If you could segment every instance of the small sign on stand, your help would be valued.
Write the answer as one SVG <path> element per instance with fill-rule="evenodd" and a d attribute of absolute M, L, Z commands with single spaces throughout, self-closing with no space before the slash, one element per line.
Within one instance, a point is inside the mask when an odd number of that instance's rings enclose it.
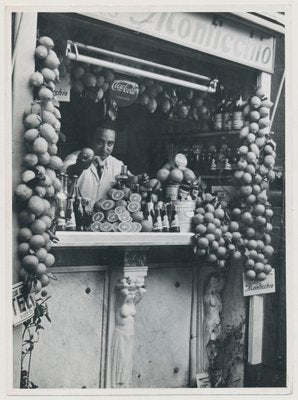
<path fill-rule="evenodd" d="M 67 73 L 60 77 L 60 81 L 55 84 L 55 88 L 54 93 L 55 96 L 59 102 L 70 102 L 70 92 L 71 86 L 70 75 L 71 74 Z"/>
<path fill-rule="evenodd" d="M 267 276 L 265 280 L 261 281 L 250 281 L 246 278 L 244 273 L 243 275 L 243 295 L 246 296 L 261 295 L 270 293 L 274 293 L 276 291 L 275 278 L 275 269 L 272 269 L 270 273 Z"/>
<path fill-rule="evenodd" d="M 23 293 L 23 282 L 19 282 L 14 284 L 12 290 L 12 296 L 13 318 L 13 325 L 16 326 L 31 318 L 34 314 L 35 306 L 35 297 L 34 293 L 30 293 L 26 301 L 24 298 Z"/>

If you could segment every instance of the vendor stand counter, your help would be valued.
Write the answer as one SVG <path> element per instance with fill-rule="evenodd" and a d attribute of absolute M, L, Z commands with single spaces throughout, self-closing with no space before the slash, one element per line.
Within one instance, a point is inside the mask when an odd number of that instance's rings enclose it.
<path fill-rule="evenodd" d="M 191 245 L 194 233 L 157 233 L 153 232 L 133 233 L 127 233 L 117 232 L 111 233 L 99 232 L 57 232 L 57 237 L 59 238 L 59 242 L 54 245 L 54 247 L 64 248 L 73 247 L 104 247 L 108 246 L 119 247 L 126 246 L 130 247 L 155 246 L 182 246 Z"/>
<path fill-rule="evenodd" d="M 214 267 L 206 264 L 193 254 L 193 233 L 166 233 L 144 232 L 139 233 L 58 231 L 56 234 L 60 241 L 52 245 L 56 263 L 51 269 L 57 280 L 50 284 L 51 306 L 50 313 L 52 322 L 43 333 L 42 340 L 47 341 L 47 346 L 40 346 L 38 357 L 32 364 L 32 372 L 42 387 L 103 388 L 151 388 L 197 387 L 198 374 L 204 373 L 206 362 L 206 333 L 203 329 L 221 312 L 223 319 L 222 330 L 227 326 L 239 327 L 242 333 L 237 344 L 229 354 L 224 374 L 229 373 L 238 386 L 243 385 L 244 371 L 243 360 L 233 372 L 229 366 L 233 359 L 243 359 L 243 350 L 245 305 L 241 290 L 241 268 L 234 266 L 230 269 L 220 290 L 216 295 L 218 306 L 212 316 L 207 305 L 208 289 L 213 281 Z M 51 374 L 45 378 L 39 360 L 43 360 Z M 61 369 L 60 358 L 67 359 L 70 367 Z"/>

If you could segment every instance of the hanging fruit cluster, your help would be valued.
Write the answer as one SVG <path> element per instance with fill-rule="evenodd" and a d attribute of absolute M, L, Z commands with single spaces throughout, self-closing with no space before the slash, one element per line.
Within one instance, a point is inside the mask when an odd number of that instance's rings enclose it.
<path fill-rule="evenodd" d="M 51 276 L 49 269 L 55 262 L 55 258 L 50 252 L 52 234 L 50 230 L 54 216 L 54 201 L 56 192 L 60 189 L 61 183 L 56 174 L 63 166 L 62 160 L 57 155 L 57 143 L 59 139 L 60 121 L 61 116 L 58 108 L 59 104 L 52 93 L 55 88 L 55 82 L 59 80 L 59 60 L 53 49 L 55 43 L 48 37 L 40 37 L 35 52 L 37 71 L 30 76 L 29 81 L 34 91 L 34 100 L 29 108 L 24 113 L 24 122 L 25 131 L 24 135 L 26 151 L 23 161 L 24 169 L 21 177 L 22 181 L 15 189 L 16 202 L 18 209 L 19 230 L 18 235 L 19 244 L 18 251 L 22 267 L 19 272 L 19 276 L 24 282 L 24 296 L 31 291 L 38 292 L 50 282 L 49 276 Z"/>
<path fill-rule="evenodd" d="M 225 267 L 228 259 L 235 260 L 240 260 L 242 255 L 239 249 L 243 242 L 241 235 L 239 231 L 239 226 L 237 222 L 231 220 L 226 208 L 222 206 L 217 197 L 210 193 L 205 193 L 199 201 L 197 201 L 198 207 L 192 221 L 195 228 L 195 253 L 199 256 L 204 256 L 208 263 L 215 264 L 220 268 Z"/>
<path fill-rule="evenodd" d="M 250 280 L 264 280 L 272 268 L 269 263 L 269 259 L 273 254 L 274 250 L 271 244 L 272 221 L 273 213 L 268 198 L 267 192 L 269 187 L 269 183 L 275 179 L 274 167 L 276 154 L 275 152 L 276 146 L 271 137 L 269 113 L 273 104 L 270 100 L 266 99 L 262 88 L 258 88 L 255 95 L 251 97 L 250 102 L 244 109 L 245 121 L 245 125 L 240 132 L 241 145 L 239 149 L 239 154 L 240 158 L 234 176 L 236 182 L 239 186 L 240 208 L 235 208 L 232 212 L 232 216 L 239 224 L 245 246 L 244 257 L 245 277 Z"/>
<path fill-rule="evenodd" d="M 137 102 L 146 108 L 151 114 L 158 110 L 170 119 L 179 120 L 187 119 L 197 121 L 202 125 L 201 129 L 205 130 L 210 129 L 212 108 L 206 93 L 201 93 L 197 97 L 192 89 L 180 88 L 176 88 L 162 84 L 151 79 L 142 79 L 139 83 L 139 93 Z M 71 72 L 72 82 L 72 93 L 82 97 L 88 98 L 96 103 L 106 98 L 106 94 L 115 78 L 115 74 L 111 70 L 102 68 L 103 67 L 79 63 L 71 64 L 68 63 L 67 68 Z"/>

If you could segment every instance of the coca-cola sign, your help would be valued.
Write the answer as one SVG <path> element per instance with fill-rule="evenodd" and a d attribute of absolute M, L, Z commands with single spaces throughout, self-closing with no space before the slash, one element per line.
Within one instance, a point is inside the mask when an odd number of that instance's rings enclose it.
<path fill-rule="evenodd" d="M 110 92 L 111 98 L 115 100 L 117 102 L 118 106 L 128 106 L 134 103 L 138 96 L 139 92 L 139 87 L 137 83 L 135 82 L 128 81 L 124 80 L 114 80 L 110 88 Z"/>

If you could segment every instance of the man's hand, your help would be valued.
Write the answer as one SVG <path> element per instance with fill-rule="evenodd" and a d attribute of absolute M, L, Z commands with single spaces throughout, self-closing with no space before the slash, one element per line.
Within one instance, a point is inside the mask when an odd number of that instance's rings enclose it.
<path fill-rule="evenodd" d="M 92 163 L 94 159 L 94 154 L 93 150 L 89 148 L 85 148 L 78 154 L 77 161 L 78 167 L 83 170 L 89 168 Z"/>
<path fill-rule="evenodd" d="M 84 148 L 86 149 L 81 150 L 78 156 L 75 164 L 71 165 L 67 168 L 67 173 L 71 176 L 76 176 L 74 175 L 80 176 L 83 171 L 84 170 L 90 167 L 94 159 L 94 154 L 93 150 L 89 148 Z"/>

